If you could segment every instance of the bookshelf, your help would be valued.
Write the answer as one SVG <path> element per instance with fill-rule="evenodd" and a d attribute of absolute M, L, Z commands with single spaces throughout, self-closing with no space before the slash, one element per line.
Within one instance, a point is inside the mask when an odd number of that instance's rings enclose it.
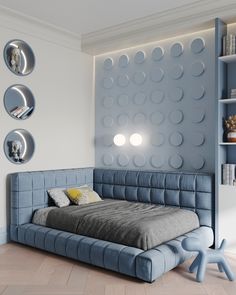
<path fill-rule="evenodd" d="M 22 120 L 29 118 L 32 114 L 34 110 L 35 106 L 35 100 L 33 95 L 29 88 L 23 85 L 17 84 L 19 85 L 13 85 L 9 87 L 6 91 L 4 95 L 4 103 L 5 109 L 10 116 L 15 119 Z"/>
<path fill-rule="evenodd" d="M 231 89 L 236 89 L 236 54 L 222 56 L 223 52 L 223 37 L 231 33 L 228 26 L 221 19 L 216 19 L 215 26 L 215 50 L 216 80 L 216 97 L 217 101 L 216 105 L 217 117 L 216 140 L 216 149 L 215 153 L 216 157 L 215 171 L 216 177 L 216 187 L 215 185 L 216 200 L 215 204 L 216 210 L 215 226 L 216 230 L 216 247 L 225 236 L 236 252 L 236 238 L 233 232 L 232 224 L 236 222 L 236 186 L 223 184 L 226 178 L 223 179 L 223 166 L 225 176 L 225 164 L 229 164 L 236 165 L 236 142 L 228 142 L 224 126 L 224 119 L 236 114 L 236 98 L 229 98 Z M 234 170 L 231 165 L 230 176 L 236 178 L 232 174 Z M 226 219 L 225 216 L 229 216 Z"/>

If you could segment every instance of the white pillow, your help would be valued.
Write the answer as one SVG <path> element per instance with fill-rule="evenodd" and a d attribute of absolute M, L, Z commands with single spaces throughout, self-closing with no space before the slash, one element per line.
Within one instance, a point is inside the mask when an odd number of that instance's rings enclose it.
<path fill-rule="evenodd" d="M 66 191 L 66 192 L 71 202 L 77 205 L 87 204 L 95 202 L 102 201 L 102 200 L 98 194 L 90 187 L 87 185 L 82 185 L 84 186 L 69 188 Z"/>
<path fill-rule="evenodd" d="M 65 188 L 52 188 L 47 191 L 49 195 L 53 200 L 54 201 L 56 206 L 59 207 L 65 207 L 70 205 L 70 201 L 66 194 L 65 193 Z"/>

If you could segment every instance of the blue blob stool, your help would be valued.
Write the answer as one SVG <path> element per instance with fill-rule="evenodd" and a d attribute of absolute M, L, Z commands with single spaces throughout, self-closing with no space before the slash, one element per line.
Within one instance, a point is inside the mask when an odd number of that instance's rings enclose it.
<path fill-rule="evenodd" d="M 193 273 L 197 271 L 196 280 L 201 283 L 204 279 L 207 263 L 217 263 L 219 271 L 221 272 L 225 272 L 226 275 L 230 281 L 232 281 L 236 278 L 230 267 L 225 257 L 224 256 L 224 250 L 226 245 L 226 241 L 224 238 L 223 240 L 220 247 L 217 249 L 206 249 L 197 238 L 196 238 L 188 237 L 190 238 L 185 238 L 182 242 L 182 246 L 184 250 L 191 251 L 195 251 L 199 252 L 199 253 L 189 268 L 189 272 Z"/>

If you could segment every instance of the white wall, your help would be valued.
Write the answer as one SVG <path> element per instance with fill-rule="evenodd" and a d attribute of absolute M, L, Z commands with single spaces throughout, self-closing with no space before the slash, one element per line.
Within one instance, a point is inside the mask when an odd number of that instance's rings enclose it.
<path fill-rule="evenodd" d="M 6 190 L 6 178 L 9 173 L 21 171 L 40 170 L 83 167 L 94 166 L 94 146 L 93 142 L 94 134 L 94 107 L 92 81 L 93 79 L 93 58 L 75 49 L 56 44 L 52 42 L 44 40 L 43 33 L 38 35 L 29 35 L 17 31 L 17 28 L 10 29 L 0 26 L 0 51 L 3 52 L 4 47 L 7 42 L 12 39 L 21 39 L 27 42 L 32 48 L 34 52 L 36 60 L 36 65 L 34 71 L 29 75 L 25 77 L 18 77 L 9 71 L 4 62 L 2 53 L 0 60 L 0 95 L 1 99 L 0 112 L 0 209 L 0 244 L 5 241 L 9 218 L 8 208 L 9 196 Z M 4 108 L 3 99 L 5 90 L 11 85 L 16 83 L 23 84 L 30 88 L 35 97 L 36 103 L 36 107 L 32 117 L 23 121 L 16 120 L 10 117 L 6 112 Z M 16 165 L 9 162 L 6 158 L 3 149 L 3 144 L 6 134 L 15 128 L 23 128 L 29 131 L 33 135 L 36 147 L 34 155 L 30 162 L 21 165 Z"/>

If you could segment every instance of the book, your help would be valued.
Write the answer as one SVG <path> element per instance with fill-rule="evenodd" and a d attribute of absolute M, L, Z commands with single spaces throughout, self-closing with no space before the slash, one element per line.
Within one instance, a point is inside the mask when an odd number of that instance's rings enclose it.
<path fill-rule="evenodd" d="M 13 114 L 16 118 L 17 116 L 17 115 L 21 113 L 24 107 L 25 106 L 19 106 L 14 112 L 13 110 Z"/>
<path fill-rule="evenodd" d="M 22 110 L 17 116 L 17 118 L 21 118 L 21 116 L 30 108 L 28 106 L 24 106 L 22 109 Z"/>
<path fill-rule="evenodd" d="M 229 185 L 233 185 L 233 184 L 235 177 L 235 165 L 233 164 L 229 164 Z"/>
<path fill-rule="evenodd" d="M 222 184 L 225 185 L 234 185 L 235 179 L 235 169 L 236 165 L 234 164 L 223 164 L 222 167 Z"/>
<path fill-rule="evenodd" d="M 28 107 L 30 108 L 22 115 L 21 119 L 24 119 L 28 117 L 32 112 L 34 108 L 33 105 L 32 107 Z"/>
<path fill-rule="evenodd" d="M 231 55 L 236 53 L 236 36 L 232 34 L 229 34 L 223 37 L 223 55 Z"/>
<path fill-rule="evenodd" d="M 223 165 L 222 177 L 223 175 L 222 180 L 222 184 L 225 185 L 229 184 L 229 169 L 228 164 L 223 164 L 222 167 Z"/>
<path fill-rule="evenodd" d="M 13 115 L 13 113 L 20 107 L 18 106 L 14 107 L 14 108 L 10 110 L 10 114 Z"/>

